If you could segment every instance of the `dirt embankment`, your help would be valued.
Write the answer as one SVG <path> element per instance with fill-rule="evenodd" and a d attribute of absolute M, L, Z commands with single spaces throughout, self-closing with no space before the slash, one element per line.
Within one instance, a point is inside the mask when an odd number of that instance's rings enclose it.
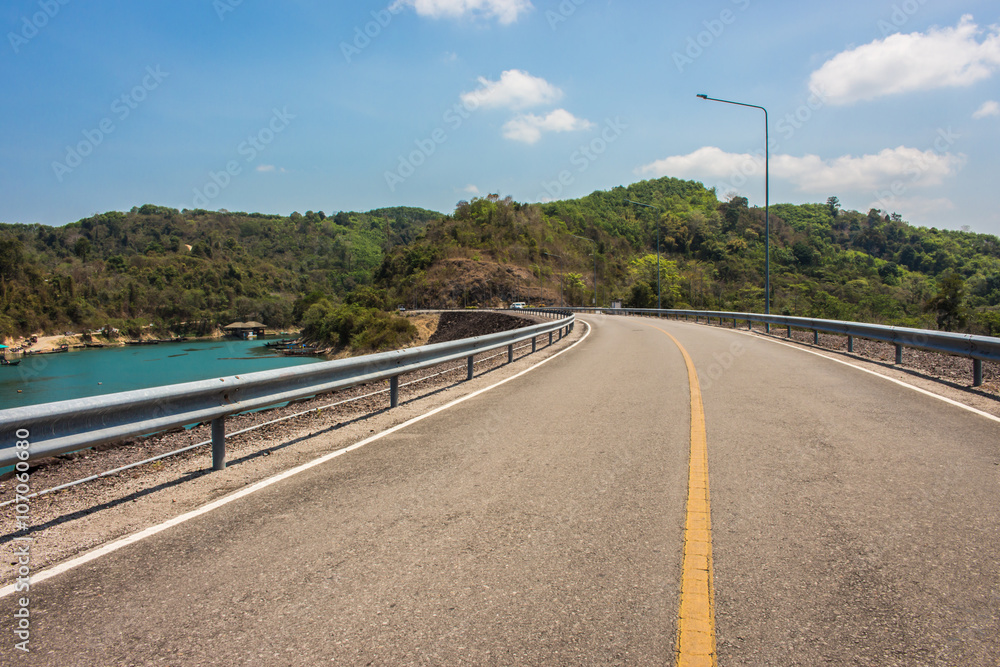
<path fill-rule="evenodd" d="M 437 304 L 446 308 L 461 308 L 471 304 L 487 307 L 498 307 L 517 301 L 527 301 L 533 303 L 558 303 L 560 299 L 559 278 L 557 274 L 547 274 L 540 283 L 538 276 L 527 268 L 511 263 L 501 263 L 485 254 L 479 259 L 450 258 L 439 261 L 428 270 L 426 284 L 416 296 L 419 303 Z"/>
<path fill-rule="evenodd" d="M 427 343 L 441 343 L 476 336 L 501 332 L 533 325 L 535 321 L 513 315 L 502 313 L 478 311 L 468 312 L 447 312 L 441 313 L 437 328 Z"/>

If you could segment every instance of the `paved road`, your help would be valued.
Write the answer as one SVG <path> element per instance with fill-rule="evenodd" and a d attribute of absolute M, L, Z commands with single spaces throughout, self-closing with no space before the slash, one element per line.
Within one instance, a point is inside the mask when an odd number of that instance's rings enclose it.
<path fill-rule="evenodd" d="M 14 598 L 0 600 L 3 665 L 224 664 L 669 664 L 674 660 L 690 437 L 687 375 L 680 351 L 657 326 L 675 335 L 699 367 L 707 427 L 719 665 L 996 664 L 1000 661 L 1000 425 L 857 371 L 774 343 L 731 332 L 672 322 L 586 317 L 595 329 L 583 344 L 527 375 L 356 451 L 35 586 L 32 592 L 32 655 L 16 656 L 9 628 Z"/>

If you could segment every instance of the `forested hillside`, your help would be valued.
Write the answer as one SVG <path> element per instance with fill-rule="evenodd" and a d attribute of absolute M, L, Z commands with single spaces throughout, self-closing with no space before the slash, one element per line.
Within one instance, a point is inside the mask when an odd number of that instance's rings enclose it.
<path fill-rule="evenodd" d="M 633 307 L 656 307 L 657 298 L 656 246 L 659 231 L 662 306 L 762 312 L 764 305 L 764 209 L 750 207 L 742 196 L 723 202 L 699 183 L 663 178 L 597 192 L 577 200 L 525 205 L 492 196 L 458 204 L 454 215 L 431 222 L 418 242 L 390 253 L 379 275 L 379 283 L 404 302 L 457 305 L 502 300 L 525 300 L 583 305 L 593 300 L 595 251 L 599 304 L 618 298 Z M 1000 240 L 991 235 L 912 227 L 895 215 L 874 209 L 866 213 L 841 210 L 835 196 L 825 204 L 775 205 L 770 210 L 772 312 L 1000 334 Z M 628 200 L 657 207 L 640 207 Z"/>
<path fill-rule="evenodd" d="M 339 213 L 329 218 L 321 212 L 285 216 L 175 209 L 146 205 L 126 213 L 108 212 L 60 227 L 33 225 L 0 225 L 0 331 L 4 335 L 85 327 L 98 328 L 108 324 L 133 333 L 146 324 L 203 331 L 234 320 L 260 320 L 275 328 L 296 324 L 295 301 L 301 296 L 315 291 L 340 298 L 362 286 L 369 285 L 388 248 L 413 241 L 428 221 L 441 215 L 416 208 L 379 209 L 365 213 Z"/>
<path fill-rule="evenodd" d="M 313 304 L 330 310 L 345 302 L 361 308 L 490 306 L 516 302 L 583 305 L 593 303 L 596 270 L 598 304 L 619 298 L 632 307 L 655 307 L 657 300 L 656 246 L 659 233 L 661 305 L 760 312 L 764 305 L 764 212 L 740 197 L 719 202 L 714 191 L 695 182 L 663 178 L 596 192 L 580 199 L 526 205 L 494 195 L 460 202 L 451 216 L 403 206 L 360 213 L 274 215 L 170 209 L 151 205 L 97 215 L 60 227 L 0 224 L 0 335 L 112 326 L 131 332 L 147 326 L 198 333 L 233 320 L 260 320 L 273 327 L 301 326 Z M 886 211 L 845 211 L 832 196 L 826 204 L 771 206 L 772 312 L 1000 334 L 1000 241 L 995 236 L 915 227 Z"/>

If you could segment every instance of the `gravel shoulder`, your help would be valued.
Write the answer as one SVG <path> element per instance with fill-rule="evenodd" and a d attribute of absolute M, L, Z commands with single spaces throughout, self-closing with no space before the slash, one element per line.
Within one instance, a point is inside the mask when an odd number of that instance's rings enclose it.
<path fill-rule="evenodd" d="M 31 469 L 30 492 L 38 492 L 196 444 L 204 444 L 185 452 L 29 500 L 32 547 L 32 570 L 36 572 L 107 543 L 172 518 L 293 467 L 345 447 L 517 373 L 562 350 L 581 337 L 586 327 L 578 325 L 570 335 L 548 347 L 547 337 L 539 337 L 537 353 L 531 354 L 530 340 L 515 349 L 514 363 L 507 364 L 506 348 L 476 356 L 475 378 L 465 382 L 466 364 L 453 363 L 400 377 L 400 406 L 389 410 L 388 381 L 365 385 L 295 403 L 275 409 L 227 418 L 227 469 L 211 471 L 210 424 L 206 424 L 43 461 Z M 13 582 L 13 537 L 26 535 L 15 530 L 13 505 L 0 509 L 4 520 L 0 538 L 5 562 L 0 587 Z M 9 475 L 0 482 L 0 502 L 14 499 L 16 481 Z"/>

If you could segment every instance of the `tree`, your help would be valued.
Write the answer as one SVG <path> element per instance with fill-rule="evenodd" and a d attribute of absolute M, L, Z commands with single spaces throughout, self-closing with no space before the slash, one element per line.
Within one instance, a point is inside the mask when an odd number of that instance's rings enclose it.
<path fill-rule="evenodd" d="M 966 326 L 968 315 L 964 302 L 966 291 L 965 284 L 961 276 L 954 272 L 950 272 L 939 280 L 938 293 L 927 301 L 924 308 L 925 312 L 936 312 L 937 327 L 946 331 L 953 331 Z"/>
<path fill-rule="evenodd" d="M 586 287 L 581 274 L 577 273 L 568 273 L 565 277 L 565 287 L 568 299 L 571 304 L 580 304 L 584 303 Z"/>
<path fill-rule="evenodd" d="M 829 211 L 832 218 L 836 218 L 838 214 L 838 210 L 840 209 L 840 205 L 839 198 L 835 196 L 832 196 L 827 199 L 827 206 Z"/>
<path fill-rule="evenodd" d="M 92 246 L 88 239 L 81 237 L 76 242 L 74 246 L 74 252 L 82 261 L 86 262 L 87 256 L 91 250 Z"/>
<path fill-rule="evenodd" d="M 646 308 L 655 307 L 656 301 L 656 293 L 647 282 L 641 281 L 634 284 L 629 294 L 626 298 L 624 304 L 628 308 Z"/>

